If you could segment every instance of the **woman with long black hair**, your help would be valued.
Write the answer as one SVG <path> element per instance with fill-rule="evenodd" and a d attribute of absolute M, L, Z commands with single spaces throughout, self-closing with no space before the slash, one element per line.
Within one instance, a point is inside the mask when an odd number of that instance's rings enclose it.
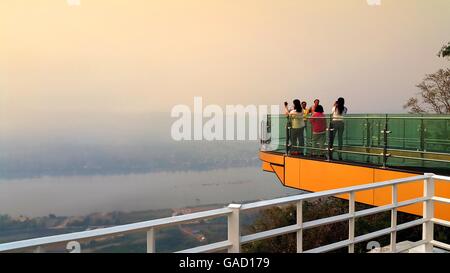
<path fill-rule="evenodd" d="M 345 102 L 344 98 L 340 97 L 336 102 L 333 108 L 332 109 L 332 113 L 331 128 L 333 129 L 331 132 L 331 146 L 333 147 L 336 134 L 338 135 L 338 149 L 342 151 L 343 145 L 343 134 L 345 127 L 344 121 L 344 117 L 347 113 L 347 109 L 345 106 Z M 341 152 L 340 154 L 338 151 L 339 159 L 340 160 L 342 160 Z"/>

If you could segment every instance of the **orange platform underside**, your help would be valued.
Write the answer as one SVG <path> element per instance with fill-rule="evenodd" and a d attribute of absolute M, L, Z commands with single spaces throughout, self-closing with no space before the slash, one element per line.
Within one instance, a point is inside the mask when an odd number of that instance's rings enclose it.
<path fill-rule="evenodd" d="M 263 171 L 274 172 L 283 185 L 285 186 L 312 192 L 317 192 L 379 182 L 419 175 L 411 173 L 391 170 L 374 167 L 367 167 L 331 162 L 319 161 L 300 158 L 296 158 L 264 152 L 260 152 L 260 158 L 262 162 Z M 356 193 L 356 201 L 375 206 L 381 206 L 391 204 L 392 198 L 392 191 L 391 187 L 387 187 L 376 189 L 363 191 Z M 418 181 L 399 185 L 398 188 L 398 202 L 423 197 L 424 181 Z M 435 217 L 444 220 L 450 221 L 450 205 L 435 202 Z M 450 185 L 448 182 L 436 180 L 435 195 L 441 197 L 450 198 Z M 417 215 L 422 215 L 422 204 L 420 203 L 397 209 L 400 211 Z M 347 199 L 348 194 L 336 197 Z"/>

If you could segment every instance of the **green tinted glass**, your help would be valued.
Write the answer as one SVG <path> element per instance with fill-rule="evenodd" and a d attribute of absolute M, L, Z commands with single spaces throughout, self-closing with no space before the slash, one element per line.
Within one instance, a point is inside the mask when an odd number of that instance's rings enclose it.
<path fill-rule="evenodd" d="M 306 121 L 305 134 L 305 146 L 300 147 L 291 147 L 289 139 L 289 119 L 284 115 L 272 115 L 267 118 L 267 133 L 270 137 L 266 144 L 264 149 L 280 153 L 289 153 L 292 148 L 302 151 L 306 156 L 327 155 L 327 159 L 339 159 L 350 162 L 391 167 L 399 167 L 419 171 L 431 169 L 446 173 L 450 171 L 450 115 L 381 115 L 360 114 L 345 116 L 344 124 L 341 128 L 343 145 L 341 150 L 338 146 L 339 140 L 339 130 L 328 130 L 333 127 L 329 116 L 325 117 L 327 126 L 325 147 L 319 150 L 316 145 L 313 149 L 313 134 L 310 120 Z M 332 145 L 331 141 L 334 133 L 334 140 Z"/>

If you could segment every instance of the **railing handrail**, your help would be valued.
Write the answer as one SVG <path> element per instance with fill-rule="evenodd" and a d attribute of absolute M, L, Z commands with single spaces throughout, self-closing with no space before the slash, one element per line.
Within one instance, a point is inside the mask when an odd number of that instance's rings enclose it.
<path fill-rule="evenodd" d="M 450 162 L 449 160 L 422 157 L 402 156 L 389 153 L 397 151 L 414 154 L 428 155 L 443 156 L 448 156 L 450 153 L 444 153 L 430 152 L 410 150 L 405 150 L 386 148 L 385 151 L 388 155 L 389 158 L 408 159 L 415 160 L 419 160 L 433 162 L 446 163 Z M 342 149 L 333 149 L 334 152 L 345 154 L 363 155 L 377 157 L 382 157 L 386 155 L 383 152 L 383 147 L 371 147 L 357 146 L 343 145 L 343 148 L 363 148 L 375 150 L 381 150 L 381 153 L 361 152 Z M 316 151 L 320 151 L 327 152 L 329 148 L 317 148 L 309 146 L 290 145 L 290 148 L 305 149 Z M 285 147 L 285 144 L 278 144 L 281 146 Z"/>
<path fill-rule="evenodd" d="M 374 114 L 347 114 L 344 116 L 344 120 L 347 119 L 384 119 L 382 120 L 389 119 L 419 119 L 428 120 L 426 119 L 435 120 L 450 120 L 450 115 L 440 115 L 432 116 L 434 115 L 414 116 L 402 116 L 394 114 L 388 114 L 386 117 L 386 114 L 378 114 L 380 115 Z M 310 119 L 329 119 L 332 114 L 328 113 L 324 113 L 325 117 L 313 117 L 309 115 L 303 118 Z M 270 114 L 267 116 L 274 117 L 286 117 L 289 115 L 285 114 Z"/>
<path fill-rule="evenodd" d="M 304 229 L 324 225 L 338 221 L 349 220 L 384 211 L 396 211 L 397 208 L 425 201 L 426 206 L 432 206 L 433 202 L 441 202 L 450 203 L 450 199 L 434 196 L 434 179 L 450 182 L 450 177 L 431 174 L 425 174 L 416 176 L 338 189 L 274 199 L 241 205 L 237 204 L 232 204 L 227 207 L 178 216 L 159 219 L 112 227 L 33 239 L 0 244 L 0 252 L 9 251 L 55 244 L 77 240 L 81 241 L 118 234 L 124 234 L 147 231 L 152 241 L 148 246 L 154 252 L 154 229 L 199 220 L 224 216 L 228 216 L 229 232 L 228 240 L 191 249 L 191 251 L 200 251 L 204 252 L 230 248 L 235 243 L 239 244 L 238 249 L 242 243 L 273 237 L 294 232 L 300 232 Z M 355 193 L 361 191 L 380 188 L 393 186 L 393 201 L 390 205 L 368 209 L 356 212 L 353 210 L 346 214 L 320 219 L 305 223 L 301 222 L 294 225 L 245 236 L 240 236 L 239 223 L 239 211 L 249 210 L 293 203 L 297 203 L 297 210 L 302 207 L 303 201 L 318 198 L 340 195 L 350 193 L 350 206 L 354 208 L 355 198 Z M 429 224 L 438 223 L 450 226 L 450 222 L 436 219 L 429 209 L 427 214 L 421 219 L 364 235 L 308 251 L 309 252 L 317 252 L 334 249 L 340 247 L 353 245 L 357 242 L 376 237 L 380 235 L 392 233 L 421 224 Z M 396 193 L 399 185 L 421 180 L 425 181 L 425 197 L 398 202 Z M 432 238 L 427 238 L 423 243 L 450 248 L 450 246 L 436 241 Z M 230 238 L 230 219 L 235 212 L 233 223 L 237 238 Z"/>
<path fill-rule="evenodd" d="M 159 228 L 176 224 L 181 224 L 187 222 L 209 218 L 224 216 L 232 212 L 232 211 L 229 207 L 222 208 L 177 216 L 176 216 L 152 220 L 117 226 L 86 231 L 65 234 L 31 239 L 8 243 L 0 244 L 0 252 L 12 250 L 59 243 L 77 240 L 82 240 L 108 236 L 119 234 L 132 233 L 141 231 L 145 231 L 152 228 Z"/>

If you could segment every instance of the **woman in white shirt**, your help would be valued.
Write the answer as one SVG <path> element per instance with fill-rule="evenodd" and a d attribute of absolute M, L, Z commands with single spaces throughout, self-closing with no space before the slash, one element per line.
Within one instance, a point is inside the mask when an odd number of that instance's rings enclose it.
<path fill-rule="evenodd" d="M 331 138 L 331 146 L 335 145 L 334 144 L 334 140 L 337 133 L 338 136 L 338 144 L 339 150 L 342 150 L 343 144 L 343 133 L 345 128 L 344 121 L 344 117 L 347 113 L 347 109 L 345 106 L 345 102 L 344 98 L 340 97 L 336 102 L 333 108 L 332 109 L 332 117 L 331 126 L 333 130 L 332 129 Z M 338 153 L 339 155 L 339 159 L 341 160 L 342 158 L 340 153 Z"/>

